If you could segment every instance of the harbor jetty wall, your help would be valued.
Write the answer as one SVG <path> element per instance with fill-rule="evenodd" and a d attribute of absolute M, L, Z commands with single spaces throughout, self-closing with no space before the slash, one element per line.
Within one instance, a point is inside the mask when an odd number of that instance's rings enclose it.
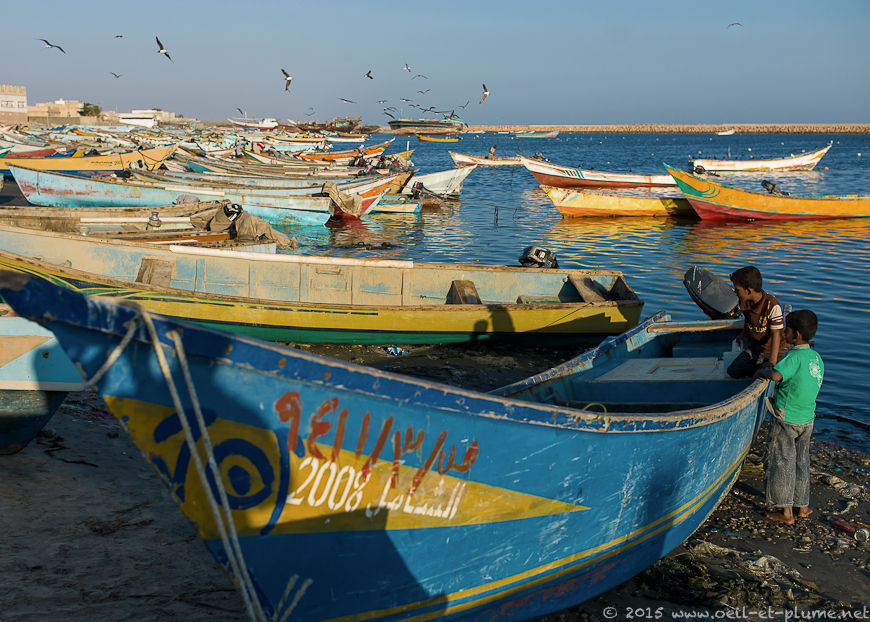
<path fill-rule="evenodd" d="M 529 131 L 557 131 L 567 133 L 713 133 L 732 129 L 739 134 L 859 134 L 870 133 L 870 123 L 839 123 L 797 124 L 793 123 L 735 124 L 650 124 L 577 125 L 469 125 L 467 131 L 506 132 Z"/>

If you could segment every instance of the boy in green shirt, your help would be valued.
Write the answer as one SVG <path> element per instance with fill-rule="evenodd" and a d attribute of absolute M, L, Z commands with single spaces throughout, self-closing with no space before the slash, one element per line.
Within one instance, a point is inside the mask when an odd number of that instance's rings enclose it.
<path fill-rule="evenodd" d="M 785 340 L 794 346 L 779 363 L 772 367 L 765 367 L 756 372 L 755 377 L 768 379 L 778 383 L 771 423 L 766 474 L 766 493 L 768 505 L 783 510 L 780 512 L 767 512 L 768 519 L 792 525 L 795 521 L 792 507 L 797 507 L 797 518 L 809 517 L 810 464 L 809 447 L 815 413 L 815 402 L 823 380 L 824 368 L 821 357 L 809 345 L 817 330 L 817 317 L 811 310 L 799 310 L 788 314 L 785 321 Z"/>

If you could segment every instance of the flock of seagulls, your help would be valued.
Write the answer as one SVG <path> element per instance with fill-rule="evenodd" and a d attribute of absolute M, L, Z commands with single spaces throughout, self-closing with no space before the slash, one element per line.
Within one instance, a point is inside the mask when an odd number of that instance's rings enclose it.
<path fill-rule="evenodd" d="M 437 111 L 434 106 L 423 108 L 415 103 L 410 99 L 402 97 L 401 101 L 409 104 L 413 107 L 420 109 L 422 113 L 430 112 L 441 113 L 446 113 L 446 111 Z M 154 37 L 158 48 L 156 52 L 165 56 L 170 62 L 174 62 L 164 44 L 160 41 L 159 37 Z M 282 67 L 284 91 L 289 91 L 293 77 Z M 50 49 L 54 48 L 65 54 L 67 53 L 60 45 L 56 45 L 45 39 L 38 39 L 44 43 L 44 47 Z M 483 83 L 483 94 L 478 104 L 482 104 L 491 93 Z M 385 115 L 393 118 L 397 118 L 390 111 L 398 112 L 395 107 L 387 107 L 383 109 Z M 417 73 L 411 77 L 411 81 L 418 78 L 429 79 L 425 74 Z M 349 104 L 357 104 L 354 100 L 342 97 L 336 99 Z M 362 77 L 374 81 L 371 68 Z M 402 69 L 411 74 L 413 69 L 405 62 Z M 417 93 L 424 95 L 432 90 L 427 88 L 418 90 Z M 115 79 L 121 78 L 124 74 L 109 72 Z M 314 114 L 314 108 L 310 106 L 305 116 L 310 116 Z M 385 98 L 376 102 L 382 105 L 389 102 Z M 246 116 L 245 112 L 240 108 L 236 108 L 242 116 Z M 119 39 L 123 38 L 124 34 L 117 34 L 113 37 Z M 469 101 L 458 107 L 465 109 L 468 105 Z M 736 22 L 728 26 L 743 25 Z"/>

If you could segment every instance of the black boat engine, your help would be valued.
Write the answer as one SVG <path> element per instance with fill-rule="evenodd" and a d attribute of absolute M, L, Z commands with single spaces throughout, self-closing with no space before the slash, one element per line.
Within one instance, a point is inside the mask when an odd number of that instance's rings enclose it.
<path fill-rule="evenodd" d="M 518 260 L 521 265 L 525 267 L 546 268 L 558 268 L 556 256 L 551 250 L 537 246 L 528 246 L 523 251 Z"/>
<path fill-rule="evenodd" d="M 729 281 L 715 275 L 703 268 L 697 266 L 693 266 L 685 273 L 683 282 L 691 298 L 704 312 L 707 316 L 714 320 L 723 319 L 735 319 L 740 316 L 739 301 Z"/>

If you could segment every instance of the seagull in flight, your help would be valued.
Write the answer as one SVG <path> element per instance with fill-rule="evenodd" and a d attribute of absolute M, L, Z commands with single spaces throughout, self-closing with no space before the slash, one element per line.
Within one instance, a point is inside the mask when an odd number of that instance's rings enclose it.
<path fill-rule="evenodd" d="M 426 89 L 424 90 L 418 90 L 417 92 L 421 94 L 424 94 L 430 91 L 432 89 Z"/>
<path fill-rule="evenodd" d="M 734 26 L 738 26 L 743 27 L 742 23 L 736 22 L 732 22 L 734 23 L 730 23 L 726 28 L 727 29 Z"/>
<path fill-rule="evenodd" d="M 238 107 L 236 109 L 242 116 L 247 117 L 245 111 Z"/>
<path fill-rule="evenodd" d="M 281 70 L 285 78 L 285 91 L 289 90 L 289 87 L 291 83 L 292 79 L 292 77 L 282 68 Z"/>
<path fill-rule="evenodd" d="M 311 112 L 305 112 L 306 116 L 311 116 L 315 113 L 315 109 L 313 107 L 309 107 L 308 110 Z"/>
<path fill-rule="evenodd" d="M 400 98 L 402 102 L 411 102 L 412 100 L 405 98 Z"/>
<path fill-rule="evenodd" d="M 338 97 L 338 99 L 346 103 L 356 103 L 355 101 L 348 99 L 340 97 Z"/>
<path fill-rule="evenodd" d="M 365 77 L 369 79 L 373 80 L 373 78 L 371 74 L 371 70 L 368 70 L 364 76 Z"/>
<path fill-rule="evenodd" d="M 482 104 L 485 100 L 490 94 L 490 92 L 487 88 L 485 84 L 482 84 L 483 92 L 482 96 L 478 104 Z"/>
<path fill-rule="evenodd" d="M 122 35 L 118 34 L 120 35 L 115 35 L 114 38 L 119 39 L 119 38 L 123 38 L 123 35 Z"/>
<path fill-rule="evenodd" d="M 410 66 L 406 63 L 404 64 L 404 68 L 407 72 L 411 72 L 411 70 Z"/>
<path fill-rule="evenodd" d="M 114 76 L 116 79 L 122 77 L 123 74 L 116 74 L 115 72 L 111 72 L 110 70 L 110 74 Z"/>
<path fill-rule="evenodd" d="M 60 46 L 56 45 L 55 45 L 44 39 L 37 39 L 44 42 L 44 47 L 49 48 L 55 48 L 66 54 L 65 50 Z"/>
<path fill-rule="evenodd" d="M 428 79 L 428 77 L 422 74 L 417 74 L 411 78 L 414 79 L 418 77 L 421 77 L 425 79 Z"/>
<path fill-rule="evenodd" d="M 159 38 L 155 37 L 157 44 L 159 48 L 157 52 L 163 54 L 172 62 L 173 62 L 169 54 L 164 46 L 160 41 Z"/>
<path fill-rule="evenodd" d="M 392 114 L 391 113 L 384 110 L 383 114 L 390 117 L 391 118 L 395 119 L 396 117 Z"/>
<path fill-rule="evenodd" d="M 463 109 L 464 109 L 469 105 L 470 101 L 467 101 L 464 105 L 458 106 Z"/>

